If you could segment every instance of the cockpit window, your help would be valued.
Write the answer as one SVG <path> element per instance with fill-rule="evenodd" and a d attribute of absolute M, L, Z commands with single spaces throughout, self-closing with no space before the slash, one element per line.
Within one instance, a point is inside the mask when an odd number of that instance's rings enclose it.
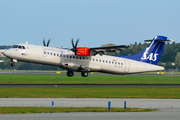
<path fill-rule="evenodd" d="M 19 46 L 17 45 L 13 45 L 12 49 L 13 48 L 17 48 Z"/>
<path fill-rule="evenodd" d="M 23 46 L 19 46 L 21 45 L 17 46 L 19 45 L 14 45 L 12 48 L 25 49 L 25 47 Z"/>
<path fill-rule="evenodd" d="M 20 49 L 22 49 L 22 47 L 20 46 L 17 47 Z"/>

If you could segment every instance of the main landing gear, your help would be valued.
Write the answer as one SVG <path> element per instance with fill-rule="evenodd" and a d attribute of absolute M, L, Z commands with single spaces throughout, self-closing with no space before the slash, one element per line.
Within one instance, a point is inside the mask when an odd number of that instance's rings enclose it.
<path fill-rule="evenodd" d="M 87 77 L 88 76 L 88 72 L 84 71 L 82 72 L 81 73 L 82 78 L 83 77 Z M 72 77 L 74 74 L 74 72 L 72 71 L 68 71 L 67 74 L 68 77 Z"/>
<path fill-rule="evenodd" d="M 84 71 L 85 72 L 81 72 L 81 76 L 83 77 L 87 77 L 88 76 L 88 72 Z"/>
<path fill-rule="evenodd" d="M 72 71 L 68 71 L 67 74 L 68 77 L 72 77 L 74 74 L 74 72 Z"/>

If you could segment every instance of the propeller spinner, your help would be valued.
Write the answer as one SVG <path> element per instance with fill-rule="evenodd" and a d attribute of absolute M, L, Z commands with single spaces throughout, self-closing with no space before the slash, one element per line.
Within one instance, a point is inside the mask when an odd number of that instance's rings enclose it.
<path fill-rule="evenodd" d="M 46 46 L 45 39 L 43 39 L 43 45 L 47 47 L 49 46 L 50 40 L 50 38 L 48 41 Z"/>
<path fill-rule="evenodd" d="M 75 45 L 74 46 L 73 37 L 72 39 L 72 44 L 73 48 L 70 50 L 73 51 L 75 54 L 76 56 L 77 54 L 76 50 L 77 51 L 76 47 L 77 49 L 77 45 L 79 41 L 79 40 L 78 38 Z"/>

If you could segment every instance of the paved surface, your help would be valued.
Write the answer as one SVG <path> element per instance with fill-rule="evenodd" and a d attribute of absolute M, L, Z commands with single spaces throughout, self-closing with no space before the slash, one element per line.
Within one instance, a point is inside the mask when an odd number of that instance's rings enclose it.
<path fill-rule="evenodd" d="M 34 106 L 35 107 L 51 107 L 52 103 L 53 100 L 55 104 L 55 107 L 88 107 L 86 106 L 93 107 L 107 107 L 108 105 L 108 101 L 112 101 L 111 102 L 112 107 L 119 107 L 123 108 L 124 106 L 124 101 L 126 101 L 127 107 L 136 108 L 151 108 L 166 109 L 170 108 L 170 109 L 174 108 L 175 109 L 180 109 L 180 99 L 125 99 L 107 98 L 0 98 L 0 106 L 3 107 L 8 107 L 12 106 L 23 107 L 27 106 L 30 107 Z"/>
<path fill-rule="evenodd" d="M 52 113 L 31 114 L 1 114 L 0 116 L 0 120 L 179 120 L 180 118 L 180 116 L 179 111 L 169 111 L 167 112 L 163 111 L 159 111 L 157 112 L 124 112 L 114 113 L 110 112 L 96 113 L 89 112 L 89 113 Z"/>
<path fill-rule="evenodd" d="M 180 87 L 180 84 L 0 84 L 0 87 Z"/>
<path fill-rule="evenodd" d="M 38 75 L 66 75 L 66 72 L 61 72 L 63 73 L 58 74 L 55 72 L 52 73 L 52 72 L 47 73 L 49 72 L 0 72 L 0 74 L 23 74 Z M 176 75 L 172 74 L 171 75 L 161 74 L 128 74 L 126 75 L 135 76 L 180 76 L 180 75 Z M 100 73 L 90 74 L 89 72 L 89 76 L 94 75 L 115 75 L 117 74 L 112 74 Z M 79 72 L 75 72 L 74 75 L 81 75 L 81 73 Z"/>

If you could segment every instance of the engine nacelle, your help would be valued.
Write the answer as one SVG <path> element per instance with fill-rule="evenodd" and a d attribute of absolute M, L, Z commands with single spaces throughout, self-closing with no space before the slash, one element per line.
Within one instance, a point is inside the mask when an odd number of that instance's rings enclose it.
<path fill-rule="evenodd" d="M 90 51 L 88 47 L 77 47 L 76 50 L 77 55 L 80 56 L 89 56 L 90 55 Z"/>

